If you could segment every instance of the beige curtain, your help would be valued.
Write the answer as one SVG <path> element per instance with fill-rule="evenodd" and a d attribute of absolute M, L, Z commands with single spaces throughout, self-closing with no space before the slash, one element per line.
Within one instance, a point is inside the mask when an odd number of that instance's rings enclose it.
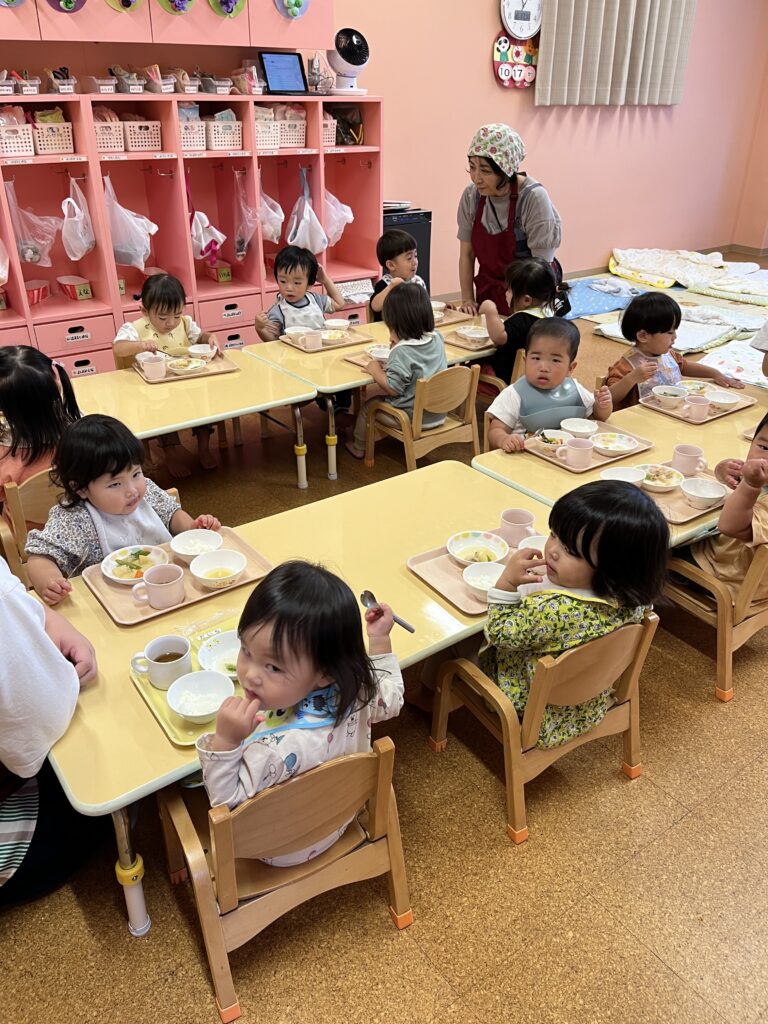
<path fill-rule="evenodd" d="M 680 102 L 696 8 L 696 0 L 545 0 L 539 52 L 538 70 L 534 90 L 536 105 L 623 105 L 674 104 Z"/>

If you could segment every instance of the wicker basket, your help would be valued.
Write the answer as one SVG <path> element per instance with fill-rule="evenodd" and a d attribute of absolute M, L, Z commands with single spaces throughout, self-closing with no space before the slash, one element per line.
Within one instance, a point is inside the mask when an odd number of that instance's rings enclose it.
<path fill-rule="evenodd" d="M 118 122 L 95 122 L 94 125 L 96 140 L 96 148 L 98 152 L 124 152 L 125 146 L 122 123 Z"/>
<path fill-rule="evenodd" d="M 33 135 L 35 152 L 40 155 L 67 153 L 74 153 L 73 133 L 71 123 L 63 123 L 40 124 L 33 126 Z"/>
<path fill-rule="evenodd" d="M 284 121 L 275 122 L 279 125 L 280 135 L 280 148 L 291 148 L 304 147 L 306 143 L 306 121 Z"/>
<path fill-rule="evenodd" d="M 153 151 L 158 151 L 162 149 L 161 121 L 153 121 L 139 122 L 135 121 L 122 122 L 125 145 L 125 149 L 130 152 Z"/>
<path fill-rule="evenodd" d="M 280 145 L 280 133 L 279 122 L 273 121 L 255 121 L 255 145 L 257 150 L 269 150 L 278 149 Z"/>
<path fill-rule="evenodd" d="M 324 120 L 322 126 L 322 145 L 328 147 L 336 146 L 336 129 L 337 123 L 335 120 L 329 121 Z"/>
<path fill-rule="evenodd" d="M 10 125 L 0 126 L 0 155 L 5 157 L 26 156 L 32 156 L 35 152 L 33 137 L 33 129 L 31 125 Z"/>
<path fill-rule="evenodd" d="M 190 121 L 188 122 L 182 122 L 179 127 L 180 131 L 181 147 L 182 151 L 193 152 L 198 151 L 205 151 L 206 147 L 206 132 L 205 123 L 201 121 Z"/>
<path fill-rule="evenodd" d="M 205 121 L 206 145 L 207 150 L 238 150 L 242 148 L 242 122 L 236 121 Z"/>

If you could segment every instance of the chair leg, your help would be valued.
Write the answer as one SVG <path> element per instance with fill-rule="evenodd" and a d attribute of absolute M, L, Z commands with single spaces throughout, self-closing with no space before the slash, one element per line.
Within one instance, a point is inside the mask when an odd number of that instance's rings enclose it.
<path fill-rule="evenodd" d="M 417 465 L 412 441 L 406 436 L 404 444 L 404 450 L 406 466 L 406 470 L 409 472 L 413 472 L 417 469 Z"/>
<path fill-rule="evenodd" d="M 222 421 L 217 424 L 218 446 L 221 449 L 225 449 L 228 447 L 228 443 L 226 427 L 226 421 Z"/>
<path fill-rule="evenodd" d="M 622 770 L 627 777 L 631 779 L 637 778 L 642 774 L 643 768 L 641 761 L 639 725 L 639 694 L 635 693 L 630 699 L 630 724 L 628 729 L 623 735 L 623 747 L 624 759 L 622 765 Z"/>
<path fill-rule="evenodd" d="M 507 810 L 507 836 L 517 845 L 521 844 L 529 838 L 529 831 L 527 824 L 525 805 L 524 784 L 522 780 L 522 764 L 515 770 L 515 759 L 510 742 L 510 738 L 505 736 L 504 743 L 505 775 Z"/>
<path fill-rule="evenodd" d="M 240 417 L 236 417 L 232 419 L 233 436 L 235 448 L 243 445 L 241 423 Z"/>
<path fill-rule="evenodd" d="M 438 676 L 434 697 L 431 732 L 428 742 L 429 746 L 433 752 L 443 752 L 447 745 L 447 731 L 451 700 L 453 673 L 449 670 Z"/>
<path fill-rule="evenodd" d="M 391 917 L 398 929 L 403 929 L 414 923 L 410 900 L 396 799 L 393 787 L 390 792 L 387 839 L 390 863 L 388 878 Z"/>
<path fill-rule="evenodd" d="M 721 608 L 718 602 L 717 647 L 717 678 L 716 695 L 718 699 L 724 702 L 729 702 L 733 697 L 732 665 L 733 649 L 733 635 L 732 616 L 730 608 L 723 608 L 724 614 L 720 614 Z"/>
<path fill-rule="evenodd" d="M 167 867 L 171 883 L 175 885 L 187 881 L 189 877 L 182 847 L 175 829 L 169 819 L 163 801 L 158 799 L 158 806 Z"/>
<path fill-rule="evenodd" d="M 365 451 L 364 463 L 367 468 L 373 468 L 375 463 L 374 457 L 375 435 L 375 415 L 369 408 L 366 426 Z"/>

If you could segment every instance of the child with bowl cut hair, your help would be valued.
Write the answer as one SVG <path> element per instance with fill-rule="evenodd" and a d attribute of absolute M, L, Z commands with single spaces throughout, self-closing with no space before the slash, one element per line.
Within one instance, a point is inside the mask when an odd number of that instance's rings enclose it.
<path fill-rule="evenodd" d="M 278 287 L 278 299 L 267 312 L 257 314 L 255 322 L 258 334 L 263 341 L 275 340 L 289 328 L 302 327 L 308 330 L 321 330 L 325 324 L 324 314 L 341 310 L 346 304 L 339 290 L 309 250 L 295 246 L 286 246 L 276 254 L 274 272 Z M 319 294 L 309 290 L 317 283 L 321 284 L 327 294 Z"/>
<path fill-rule="evenodd" d="M 385 272 L 375 286 L 370 302 L 374 322 L 381 322 L 384 301 L 393 289 L 404 283 L 411 283 L 419 285 L 426 290 L 426 284 L 417 273 L 418 266 L 417 245 L 415 238 L 408 232 L 400 229 L 391 229 L 384 232 L 377 242 L 376 251 L 378 262 Z"/>
<path fill-rule="evenodd" d="M 604 386 L 591 393 L 570 376 L 576 364 L 580 339 L 579 330 L 573 323 L 557 317 L 538 319 L 529 332 L 525 346 L 525 374 L 498 395 L 488 410 L 491 417 L 489 436 L 490 446 L 510 453 L 524 450 L 525 433 L 542 429 L 557 429 L 564 418 L 593 416 L 600 421 L 607 420 L 613 410 L 610 390 Z"/>

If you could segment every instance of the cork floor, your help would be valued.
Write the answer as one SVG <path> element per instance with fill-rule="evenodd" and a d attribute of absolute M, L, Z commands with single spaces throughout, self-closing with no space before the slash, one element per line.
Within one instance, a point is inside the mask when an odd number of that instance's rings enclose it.
<path fill-rule="evenodd" d="M 503 1020 L 549 1024 L 768 1022 L 768 894 L 764 882 L 768 866 L 768 705 L 765 700 L 768 630 L 757 636 L 735 655 L 735 699 L 725 706 L 714 699 L 713 636 L 677 611 L 661 606 L 662 622 L 642 680 L 643 777 L 631 783 L 620 772 L 620 742 L 613 737 L 581 747 L 526 787 L 530 840 L 517 849 L 505 838 L 503 760 L 495 743 L 462 711 L 451 716 L 448 748 L 441 756 L 429 752 L 427 716 L 410 708 L 378 729 L 395 739 L 398 798 L 415 924 L 401 933 L 390 923 L 383 880 L 363 883 L 320 897 L 288 915 L 230 957 L 245 1022 L 336 1024 Z M 141 803 L 134 838 L 146 864 L 145 891 L 153 926 L 146 938 L 132 939 L 127 932 L 122 897 L 113 877 L 114 845 L 108 842 L 65 887 L 42 901 L 0 915 L 0 955 L 3 967 L 0 1019 L 19 1024 L 31 1021 L 214 1024 L 218 1019 L 189 886 L 171 887 L 166 877 L 154 802 Z M 221 452 L 221 468 L 179 483 L 184 506 L 194 512 L 213 511 L 234 525 L 403 471 L 398 447 L 383 443 L 371 472 L 340 451 L 338 482 L 324 479 L 323 419 L 314 407 L 306 411 L 310 488 L 300 493 L 294 483 L 290 435 L 279 432 L 260 445 L 255 422 L 245 423 L 246 446 Z M 614 359 L 612 343 L 590 337 L 587 324 L 578 376 L 587 384 Z M 469 459 L 461 445 L 433 456 Z M 153 474 L 161 485 L 170 483 L 161 469 Z"/>

